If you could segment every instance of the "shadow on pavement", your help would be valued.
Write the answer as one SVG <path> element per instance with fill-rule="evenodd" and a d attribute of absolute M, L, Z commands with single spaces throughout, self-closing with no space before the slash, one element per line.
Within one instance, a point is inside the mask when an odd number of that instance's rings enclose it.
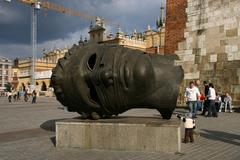
<path fill-rule="evenodd" d="M 201 130 L 205 132 L 201 132 L 201 136 L 205 138 L 214 140 L 219 141 L 220 141 L 231 144 L 238 146 L 240 146 L 240 135 L 233 134 L 219 131 L 215 131 L 203 129 Z"/>
<path fill-rule="evenodd" d="M 54 136 L 50 138 L 51 141 L 56 148 L 56 136 Z"/>
<path fill-rule="evenodd" d="M 64 119 L 52 119 L 54 120 L 50 120 L 46 121 L 40 125 L 40 129 L 41 128 L 48 131 L 55 132 L 55 124 L 57 121 L 66 120 Z M 50 138 L 50 140 L 55 147 L 56 145 L 56 136 L 54 136 Z"/>
<path fill-rule="evenodd" d="M 61 121 L 69 119 L 70 119 L 72 118 L 65 118 L 61 119 L 56 119 L 48 120 L 41 124 L 40 127 L 41 128 L 45 130 L 55 132 L 55 124 L 57 121 Z M 74 117 L 73 119 L 76 119 L 80 117 Z"/>
<path fill-rule="evenodd" d="M 66 120 L 64 119 L 52 119 L 54 120 L 50 120 L 46 121 L 40 125 L 40 129 L 41 128 L 45 130 L 55 132 L 55 122 L 63 120 Z"/>

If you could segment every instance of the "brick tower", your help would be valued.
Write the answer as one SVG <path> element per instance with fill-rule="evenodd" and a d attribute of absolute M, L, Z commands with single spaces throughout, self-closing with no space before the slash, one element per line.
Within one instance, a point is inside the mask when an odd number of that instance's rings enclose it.
<path fill-rule="evenodd" d="M 167 5 L 166 3 L 167 8 L 166 23 L 165 40 L 165 44 L 164 53 L 167 54 L 172 54 L 177 50 L 178 46 L 178 42 L 180 42 L 184 40 L 184 29 L 186 28 L 187 16 L 186 12 L 187 4 L 187 0 L 167 0 Z"/>

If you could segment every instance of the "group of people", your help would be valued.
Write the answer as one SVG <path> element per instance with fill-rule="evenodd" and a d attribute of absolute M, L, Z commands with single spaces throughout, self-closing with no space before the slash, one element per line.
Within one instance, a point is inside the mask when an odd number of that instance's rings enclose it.
<path fill-rule="evenodd" d="M 20 101 L 22 96 L 24 98 L 22 99 L 26 102 L 27 102 L 31 94 L 32 98 L 32 103 L 36 103 L 37 93 L 35 90 L 31 93 L 29 94 L 30 93 L 26 90 L 21 92 L 19 91 L 13 94 L 12 92 L 8 92 L 6 93 L 8 98 L 9 103 L 11 103 L 13 99 L 15 101 Z"/>
<path fill-rule="evenodd" d="M 215 89 L 213 83 L 208 83 L 205 81 L 203 82 L 204 88 L 204 95 L 200 90 L 200 84 L 201 86 L 200 80 L 195 81 L 195 82 L 191 81 L 185 91 L 185 100 L 189 108 L 189 114 L 188 112 L 185 116 L 181 116 L 178 114 L 176 116 L 184 122 L 185 134 L 183 142 L 186 143 L 190 140 L 190 142 L 194 142 L 193 134 L 193 130 L 194 130 L 196 126 L 195 123 L 195 118 L 197 118 L 197 113 L 199 110 L 202 111 L 201 115 L 203 115 L 207 117 L 218 117 L 218 112 L 222 112 L 223 108 L 226 113 L 228 109 L 229 106 L 229 113 L 233 112 L 232 109 L 232 99 L 228 92 L 222 95 L 218 94 Z"/>
<path fill-rule="evenodd" d="M 232 109 L 232 99 L 228 92 L 227 92 L 223 95 L 218 94 L 215 89 L 213 83 L 208 83 L 205 81 L 203 82 L 204 88 L 204 95 L 200 90 L 200 80 L 194 81 L 196 82 L 191 81 L 186 89 L 185 94 L 185 100 L 189 108 L 190 113 L 192 114 L 193 118 L 197 118 L 197 113 L 199 110 L 203 111 L 201 115 L 205 115 L 207 117 L 218 117 L 218 112 L 222 112 L 223 108 L 225 112 L 227 112 L 229 106 L 229 110 L 230 114 L 233 110 Z"/>

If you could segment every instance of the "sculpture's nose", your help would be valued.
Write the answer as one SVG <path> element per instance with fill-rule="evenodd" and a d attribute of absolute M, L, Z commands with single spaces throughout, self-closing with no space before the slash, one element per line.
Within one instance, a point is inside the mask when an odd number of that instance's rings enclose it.
<path fill-rule="evenodd" d="M 111 70 L 106 70 L 108 71 L 102 71 L 101 75 L 101 79 L 102 79 L 105 86 L 107 87 L 113 84 L 113 74 Z"/>

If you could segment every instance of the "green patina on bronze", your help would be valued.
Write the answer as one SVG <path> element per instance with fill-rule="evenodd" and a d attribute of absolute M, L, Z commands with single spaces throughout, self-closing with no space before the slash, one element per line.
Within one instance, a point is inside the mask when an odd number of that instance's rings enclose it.
<path fill-rule="evenodd" d="M 77 112 L 91 118 L 95 119 L 108 117 L 112 115 L 117 115 L 126 111 L 132 108 L 148 108 L 157 109 L 161 114 L 164 119 L 170 119 L 174 109 L 175 109 L 179 90 L 179 86 L 182 81 L 184 76 L 182 67 L 174 65 L 174 61 L 178 57 L 174 55 L 165 56 L 145 54 L 138 50 L 129 49 L 121 46 L 111 45 L 87 45 L 85 46 L 75 46 L 67 52 L 64 58 L 59 59 L 57 66 L 53 69 L 53 73 L 51 79 L 51 83 L 54 88 L 54 91 L 58 100 L 72 112 Z"/>

